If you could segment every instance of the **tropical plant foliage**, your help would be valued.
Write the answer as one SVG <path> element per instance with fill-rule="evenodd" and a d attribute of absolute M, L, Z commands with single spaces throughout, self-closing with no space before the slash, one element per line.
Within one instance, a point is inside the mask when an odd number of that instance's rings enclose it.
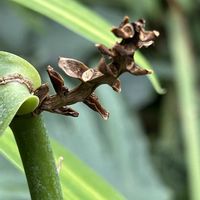
<path fill-rule="evenodd" d="M 42 75 L 43 81 L 49 81 L 45 71 L 48 64 L 56 67 L 57 60 L 59 56 L 75 58 L 83 61 L 90 66 L 95 66 L 98 59 L 94 43 L 103 43 L 109 47 L 115 40 L 109 32 L 112 25 L 117 25 L 124 15 L 129 15 L 132 19 L 145 18 L 148 26 L 159 30 L 161 34 L 160 38 L 155 47 L 143 51 L 160 78 L 168 93 L 160 97 L 151 86 L 150 82 L 145 78 L 122 77 L 123 93 L 119 95 L 111 92 L 109 88 L 101 86 L 97 92 L 103 104 L 111 113 L 110 119 L 106 122 L 102 121 L 99 117 L 80 104 L 74 106 L 80 113 L 79 118 L 73 119 L 44 113 L 45 122 L 51 136 L 56 158 L 64 156 L 63 171 L 61 167 L 61 175 L 62 185 L 71 184 L 70 190 L 63 192 L 73 199 L 83 198 L 88 199 L 106 199 L 110 195 L 117 195 L 119 199 L 123 198 L 82 163 L 75 158 L 73 154 L 75 154 L 109 182 L 127 199 L 147 200 L 152 199 L 187 199 L 198 200 L 200 196 L 199 189 L 199 140 L 198 136 L 199 130 L 199 113 L 198 104 L 199 90 L 197 90 L 198 73 L 196 56 L 199 51 L 198 21 L 199 15 L 197 1 L 168 1 L 178 3 L 178 7 L 173 4 L 161 3 L 161 1 L 120 1 L 97 1 L 85 0 L 80 2 L 87 4 L 88 10 L 79 3 L 65 0 L 57 1 L 52 0 L 46 1 L 25 1 L 15 0 L 13 1 L 0 1 L 0 43 L 1 49 L 15 53 L 25 58 L 35 65 Z M 5 159 L 1 157 L 0 171 L 1 175 L 0 199 L 28 199 L 29 195 L 24 175 L 11 166 Z M 17 169 L 21 169 L 16 147 L 9 133 L 5 133 L 0 138 L 0 148 L 6 158 L 14 163 Z M 150 78 L 158 92 L 163 92 L 154 74 Z M 137 60 L 142 67 L 150 66 L 139 53 Z M 14 1 L 32 9 L 52 19 L 52 20 L 17 5 Z M 65 79 L 66 85 L 71 86 L 75 84 L 71 79 Z M 197 45 L 192 49 L 192 38 L 196 38 Z M 81 188 L 77 188 L 77 183 L 82 183 Z M 193 23 L 188 26 L 190 18 Z M 81 166 L 80 172 L 76 165 Z M 67 29 L 57 24 L 63 24 Z M 97 192 L 98 185 L 102 185 Z M 13 181 L 12 176 L 17 177 Z M 99 194 L 106 194 L 100 197 Z M 69 153 L 66 149 L 74 153 Z"/>

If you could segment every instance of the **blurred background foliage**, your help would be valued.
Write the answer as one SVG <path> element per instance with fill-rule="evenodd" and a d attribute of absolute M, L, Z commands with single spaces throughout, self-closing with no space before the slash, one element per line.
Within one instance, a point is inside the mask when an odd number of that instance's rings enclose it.
<path fill-rule="evenodd" d="M 193 115 L 198 123 L 196 133 L 200 132 L 199 126 L 200 122 L 199 113 L 199 69 L 198 62 L 200 50 L 200 24 L 199 26 L 200 1 L 179 0 L 175 1 L 145 0 L 112 0 L 108 1 L 102 0 L 80 0 L 80 2 L 106 19 L 113 25 L 118 25 L 124 16 L 129 15 L 132 21 L 143 17 L 147 22 L 147 28 L 159 30 L 160 34 L 155 46 L 141 51 L 151 63 L 159 77 L 163 86 L 167 89 L 167 93 L 161 96 L 156 93 L 146 77 L 134 77 L 127 74 L 122 76 L 122 94 L 116 94 L 105 85 L 96 90 L 103 104 L 111 113 L 109 121 L 103 121 L 97 114 L 92 112 L 82 104 L 78 104 L 73 107 L 80 112 L 80 117 L 75 119 L 52 114 L 44 113 L 46 124 L 50 134 L 67 148 L 76 154 L 80 159 L 84 161 L 99 174 L 101 175 L 128 199 L 147 200 L 184 200 L 191 199 L 191 191 L 189 185 L 188 162 L 193 165 L 188 158 L 188 150 L 192 145 L 187 143 L 190 138 L 184 134 L 186 126 L 194 121 L 189 117 L 183 121 L 184 106 L 196 104 Z M 0 0 L 0 50 L 11 52 L 24 58 L 33 64 L 40 72 L 44 82 L 49 82 L 45 69 L 48 64 L 56 67 L 58 56 L 76 58 L 93 67 L 100 57 L 93 43 L 46 18 L 36 13 L 19 6 L 11 1 Z M 13 200 L 30 199 L 24 176 L 8 163 L 4 158 L 0 156 L 0 199 Z M 183 73 L 190 75 L 190 70 L 196 75 L 194 84 L 190 84 L 193 92 L 189 96 L 195 96 L 198 102 L 189 99 L 185 104 L 180 101 L 185 98 L 185 82 Z M 177 57 L 184 63 L 193 63 L 181 72 Z M 69 78 L 65 79 L 67 85 L 72 87 L 75 83 Z M 175 18 L 180 19 L 179 24 L 183 23 L 178 30 Z M 182 37 L 182 33 L 187 36 L 181 40 L 176 39 Z M 189 50 L 183 53 L 184 49 Z"/>

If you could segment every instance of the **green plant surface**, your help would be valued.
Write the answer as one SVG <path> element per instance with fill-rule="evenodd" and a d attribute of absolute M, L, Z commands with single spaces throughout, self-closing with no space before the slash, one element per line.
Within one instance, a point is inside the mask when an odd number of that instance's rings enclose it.
<path fill-rule="evenodd" d="M 191 1 L 185 0 L 161 1 L 133 0 L 76 0 L 92 11 L 102 16 L 113 25 L 117 26 L 125 14 L 133 20 L 140 18 L 146 19 L 148 29 L 157 29 L 160 33 L 159 38 L 151 48 L 142 50 L 144 54 L 167 90 L 166 94 L 162 96 L 156 94 L 147 77 L 133 77 L 127 74 L 121 77 L 122 89 L 121 94 L 114 94 L 110 88 L 102 88 L 102 94 L 98 93 L 99 99 L 102 104 L 110 113 L 110 119 L 104 123 L 97 114 L 89 111 L 87 107 L 82 104 L 76 104 L 71 107 L 81 113 L 77 119 L 55 115 L 44 112 L 43 114 L 49 134 L 70 151 L 109 182 L 128 199 L 147 200 L 191 200 L 192 196 L 191 184 L 188 165 L 189 159 L 186 155 L 186 148 L 183 132 L 183 126 L 191 126 L 192 120 L 188 119 L 186 123 L 181 120 L 184 107 L 180 103 L 185 97 L 180 95 L 179 87 L 185 87 L 184 79 L 180 83 L 180 77 L 183 70 L 190 75 L 191 67 L 196 80 L 193 84 L 192 95 L 194 94 L 194 87 L 197 100 L 195 113 L 199 113 L 200 93 L 199 87 L 200 79 L 200 69 L 198 65 L 200 50 L 200 29 L 199 22 L 200 16 L 198 0 Z M 12 1 L 2 0 L 0 4 L 0 43 L 1 49 L 12 52 L 22 56 L 33 63 L 37 67 L 44 82 L 49 82 L 49 78 L 46 72 L 46 66 L 50 64 L 57 69 L 57 58 L 61 56 L 78 59 L 90 66 L 95 66 L 99 58 L 94 43 L 87 40 L 72 31 L 50 19 Z M 30 199 L 28 188 L 24 174 L 1 155 L 0 156 L 0 200 L 25 200 Z M 183 14 L 182 18 L 186 27 L 175 37 L 173 32 L 179 25 L 169 12 L 170 8 L 167 2 L 174 2 Z M 73 88 L 70 80 L 67 76 L 64 83 L 68 88 Z M 185 61 L 189 55 L 191 62 L 189 67 L 185 68 Z M 180 37 L 187 35 L 187 40 L 181 40 L 187 48 L 180 44 Z M 128 106 L 127 113 L 122 115 L 125 106 Z M 174 63 L 182 69 L 176 71 Z M 7 148 L 15 149 L 15 144 Z M 178 57 L 175 52 L 183 55 Z M 189 54 L 182 53 L 189 50 Z M 200 116 L 197 123 L 200 125 Z M 172 51 L 172 46 L 177 49 Z M 191 139 L 188 133 L 188 141 Z M 183 63 L 178 62 L 181 58 Z M 64 162 L 67 160 L 64 155 Z"/>
<path fill-rule="evenodd" d="M 98 89 L 98 95 L 102 98 L 106 96 L 107 98 L 103 100 L 103 104 L 110 109 L 112 117 L 106 123 L 95 118 L 96 113 L 89 112 L 82 104 L 76 105 L 80 111 L 80 116 L 76 120 L 60 116 L 55 117 L 46 113 L 45 118 L 47 122 L 47 127 L 51 133 L 57 134 L 58 140 L 70 143 L 73 148 L 69 148 L 78 154 L 85 155 L 83 160 L 92 160 L 92 164 L 93 168 L 104 169 L 103 174 L 111 178 L 110 183 L 126 194 L 127 199 L 159 199 L 164 200 L 168 199 L 169 193 L 162 185 L 152 167 L 147 150 L 147 145 L 139 124 L 136 116 L 131 116 L 123 104 L 123 100 L 119 95 L 112 92 L 109 87 L 102 87 Z M 64 161 L 60 172 L 60 176 L 64 198 L 75 199 L 79 199 L 84 197 L 87 199 L 125 199 L 115 192 L 91 170 L 75 158 L 73 155 L 52 139 L 51 141 L 57 161 L 60 156 L 64 156 Z M 0 148 L 3 155 L 20 169 L 22 169 L 19 157 L 13 137 L 8 133 L 0 137 Z M 101 122 L 97 130 L 97 120 Z M 115 174 L 117 174 L 115 179 L 112 178 Z M 46 118 L 51 118 L 51 122 Z M 111 166 L 115 167 L 112 170 Z"/>
<path fill-rule="evenodd" d="M 0 171 L 1 175 L 0 184 L 1 185 L 0 190 L 0 199 L 11 200 L 29 200 L 30 198 L 30 196 L 28 186 L 26 182 L 26 178 L 24 174 L 19 170 L 4 157 L 1 154 L 0 156 Z"/>
<path fill-rule="evenodd" d="M 52 200 L 56 199 L 61 200 L 63 199 L 61 190 L 58 176 L 56 172 L 56 168 L 54 159 L 50 143 L 48 137 L 46 129 L 42 120 L 40 116 L 33 116 L 30 114 L 24 115 L 19 117 L 15 117 L 12 121 L 10 125 L 14 135 L 17 144 L 23 164 L 27 179 L 32 200 L 43 199 Z"/>
<path fill-rule="evenodd" d="M 39 101 L 38 97 L 35 96 L 31 94 L 30 93 L 26 85 L 16 82 L 11 82 L 7 84 L 1 84 L 0 87 L 1 87 L 0 94 L 0 135 L 2 134 L 9 125 L 16 113 L 21 114 L 25 114 L 33 111 L 38 105 Z M 38 73 L 33 66 L 23 59 L 13 54 L 1 51 L 0 52 L 0 76 L 1 78 L 5 78 L 9 76 L 9 75 L 13 75 L 17 73 L 22 75 L 25 78 L 31 80 L 32 87 L 36 89 L 40 86 L 41 82 L 40 77 Z"/>
<path fill-rule="evenodd" d="M 174 71 L 176 75 L 175 83 L 176 85 L 178 101 L 178 105 L 180 110 L 180 116 L 182 128 L 183 138 L 183 142 L 185 149 L 186 163 L 188 171 L 188 176 L 190 188 L 190 200 L 200 200 L 200 192 L 199 188 L 200 184 L 200 147 L 199 126 L 198 99 L 196 83 L 197 83 L 197 73 L 193 55 L 191 49 L 189 35 L 189 27 L 186 26 L 183 15 L 179 10 L 172 6 L 170 12 L 169 24 L 173 24 L 173 26 L 169 26 L 169 37 L 170 45 L 174 67 Z"/>
<path fill-rule="evenodd" d="M 116 192 L 113 188 L 94 172 L 90 169 L 82 162 L 79 160 L 71 153 L 64 148 L 63 148 L 61 144 L 52 139 L 51 142 L 56 156 L 56 160 L 58 160 L 60 156 L 64 156 L 64 160 L 61 166 L 61 170 L 59 175 L 60 177 L 63 191 L 64 199 L 70 199 L 75 200 L 80 199 L 105 200 L 109 199 L 112 200 L 120 200 L 125 199 L 120 194 Z M 9 160 L 19 169 L 23 171 L 22 165 L 14 138 L 11 130 L 8 130 L 7 133 L 1 136 L 0 143 L 0 152 Z"/>
<path fill-rule="evenodd" d="M 112 26 L 108 22 L 79 3 L 75 1 L 71 0 L 62 0 L 58 1 L 54 0 L 43 1 L 37 0 L 28 0 L 30 1 L 22 0 L 13 0 L 13 1 L 30 9 L 40 13 L 50 18 L 60 24 L 85 37 L 95 43 L 101 43 L 110 47 L 117 41 L 116 39 L 110 31 Z M 147 75 L 156 91 L 161 94 L 165 93 L 165 90 L 161 87 L 157 77 L 154 72 L 152 75 Z M 139 53 L 137 53 L 136 62 L 142 67 L 146 68 L 151 69 L 151 67 L 144 57 Z"/>
<path fill-rule="evenodd" d="M 53 0 L 45 1 L 33 0 L 29 1 L 21 0 L 12 0 L 30 9 L 40 13 L 48 17 L 67 28 L 68 28 L 77 33 L 85 37 L 93 42 L 99 43 L 103 43 L 106 45 L 113 45 L 117 41 L 113 34 L 110 32 L 111 26 L 110 24 L 96 14 L 89 10 L 79 3 L 75 1 L 62 0 L 60 1 Z"/>
<path fill-rule="evenodd" d="M 170 193 L 160 180 L 157 173 L 154 169 L 148 151 L 149 147 L 138 117 L 136 112 L 131 112 L 126 106 L 124 98 L 120 95 L 114 92 L 107 86 L 102 86 L 96 91 L 102 103 L 110 112 L 110 118 L 106 122 L 102 120 L 92 112 L 88 112 L 88 108 L 81 104 L 72 105 L 80 113 L 79 117 L 75 120 L 71 118 L 65 118 L 61 116 L 55 117 L 46 113 L 44 113 L 45 120 L 50 134 L 72 152 L 73 152 L 109 181 L 118 191 L 125 195 L 126 199 L 155 200 L 153 199 L 166 200 L 170 199 Z M 70 85 L 68 80 L 67 85 Z"/>
<path fill-rule="evenodd" d="M 6 132 L 10 132 L 9 125 L 11 125 L 20 154 L 26 174 L 30 192 L 32 199 L 55 199 L 62 200 L 62 194 L 51 148 L 48 141 L 48 136 L 46 130 L 43 125 L 43 123 L 38 116 L 34 116 L 31 114 L 39 104 L 39 100 L 38 97 L 33 95 L 33 91 L 39 87 L 41 83 L 40 77 L 36 69 L 25 60 L 13 54 L 6 52 L 0 52 L 0 76 L 1 80 L 0 85 L 1 99 L 0 103 L 1 113 L 1 122 L 0 133 Z"/>
<path fill-rule="evenodd" d="M 4 133 L 1 137 L 1 150 L 8 159 L 12 159 L 12 162 L 22 171 L 22 165 L 16 147 L 18 147 L 25 171 L 32 199 L 57 199 L 62 200 L 62 194 L 59 187 L 59 184 L 51 148 L 48 139 L 46 129 L 40 116 L 33 116 L 27 112 L 32 112 L 38 104 L 38 98 L 30 94 L 30 92 L 26 85 L 15 80 L 14 82 L 5 82 L 5 84 L 0 86 L 1 88 L 2 100 L 1 105 L 5 105 L 5 114 L 2 113 L 1 120 L 7 122 L 1 128 L 1 132 Z M 81 164 L 75 159 L 70 162 L 68 167 L 63 167 L 65 185 L 68 184 L 65 188 L 65 197 L 71 199 L 123 199 L 113 190 L 102 180 L 96 182 L 96 177 L 93 172 L 88 172 L 85 167 L 82 172 L 79 168 Z M 11 77 L 17 73 L 23 77 L 33 82 L 32 86 L 35 90 L 40 84 L 40 78 L 36 70 L 27 62 L 21 58 L 12 54 L 5 52 L 1 52 L 1 78 L 8 81 L 7 77 Z M 14 139 L 8 139 L 3 140 L 4 136 L 11 135 L 12 130 L 17 144 L 14 149 L 13 147 Z M 62 148 L 57 145 L 56 149 L 60 150 L 59 154 L 67 153 Z M 26 101 L 30 101 L 30 95 L 32 99 L 36 98 L 36 103 L 31 99 L 33 103 L 26 103 Z M 22 109 L 19 114 L 18 109 Z M 90 177 L 89 181 L 86 177 Z M 70 153 L 66 156 L 69 157 Z M 15 116 L 17 112 L 18 116 Z M 11 130 L 9 127 L 10 124 Z"/>
<path fill-rule="evenodd" d="M 131 189 L 129 185 L 129 190 L 130 194 L 132 189 Z M 131 171 L 130 166 L 128 166 L 129 170 L 129 173 Z M 126 177 L 128 177 L 128 173 L 126 173 Z M 157 191 L 156 193 L 155 191 L 155 197 L 157 195 Z M 123 167 L 123 171 L 125 172 L 126 171 Z M 125 164 L 128 164 L 128 160 L 126 160 L 127 163 Z M 152 173 L 152 178 L 153 180 L 153 176 L 154 176 Z M 86 195 L 84 193 L 84 191 L 82 195 Z M 158 193 L 162 194 L 162 192 L 158 192 Z M 117 145 L 115 146 L 116 148 L 117 151 Z M 120 160 L 122 158 L 120 155 Z M 128 185 L 126 182 L 126 187 Z M 68 194 L 70 197 L 70 192 Z M 118 98 L 117 95 L 116 98 Z M 73 195 L 71 196 L 76 196 L 74 195 Z M 84 126 L 81 127 L 83 128 Z M 121 135 L 120 137 L 122 137 Z M 153 194 L 152 196 L 154 196 Z M 88 112 L 88 111 L 87 110 L 87 112 Z M 114 114 L 113 113 L 113 115 L 114 115 Z M 74 119 L 73 118 L 73 120 L 74 120 Z M 121 128 L 121 130 L 122 130 L 122 129 Z M 116 151 L 116 153 L 117 153 L 117 152 Z M 127 155 L 126 154 L 126 156 L 127 156 Z M 130 183 L 130 185 L 131 185 L 131 184 Z M 158 185 L 159 185 L 159 184 L 158 183 Z M 139 187 L 139 186 L 138 185 L 138 187 Z M 78 191 L 77 190 L 77 192 L 78 192 Z M 82 130 L 83 130 L 83 129 L 82 129 Z"/>

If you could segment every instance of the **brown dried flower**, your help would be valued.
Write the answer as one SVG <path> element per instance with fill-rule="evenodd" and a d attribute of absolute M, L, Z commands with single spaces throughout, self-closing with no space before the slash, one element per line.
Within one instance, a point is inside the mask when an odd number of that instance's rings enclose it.
<path fill-rule="evenodd" d="M 144 29 L 145 25 L 145 21 L 142 19 L 137 20 L 136 22 L 130 23 L 128 17 L 125 17 L 123 21 L 119 26 L 114 28 L 111 30 L 116 37 L 123 38 L 120 42 L 115 44 L 112 48 L 108 48 L 102 44 L 97 44 L 96 46 L 102 55 L 102 57 L 96 67 L 90 68 L 81 62 L 74 59 L 59 57 L 58 66 L 69 76 L 80 80 L 81 84 L 71 90 L 70 90 L 64 86 L 64 81 L 60 74 L 54 70 L 50 65 L 47 69 L 50 79 L 55 90 L 56 94 L 51 96 L 48 93 L 49 89 L 47 84 L 44 84 L 34 92 L 40 99 L 40 104 L 34 112 L 36 115 L 43 111 L 47 111 L 60 114 L 74 116 L 74 117 L 79 116 L 77 112 L 67 106 L 78 102 L 82 102 L 101 115 L 104 119 L 108 119 L 109 114 L 101 105 L 98 100 L 98 97 L 94 93 L 94 91 L 99 85 L 106 84 L 110 85 L 114 91 L 119 92 L 121 91 L 121 86 L 120 81 L 118 78 L 123 72 L 128 72 L 134 75 L 144 75 L 152 73 L 151 71 L 142 68 L 137 65 L 134 60 L 134 54 L 137 49 L 150 46 L 159 35 L 159 31 L 147 31 Z"/>

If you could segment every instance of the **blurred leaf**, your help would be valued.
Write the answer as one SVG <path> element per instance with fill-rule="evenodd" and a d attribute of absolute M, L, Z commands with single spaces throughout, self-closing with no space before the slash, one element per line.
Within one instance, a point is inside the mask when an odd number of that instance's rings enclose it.
<path fill-rule="evenodd" d="M 152 75 L 147 75 L 155 89 L 159 94 L 165 94 L 166 90 L 160 87 L 160 82 L 159 84 L 157 76 L 155 73 Z M 135 56 L 135 58 L 138 64 L 144 68 L 151 70 L 150 64 L 148 62 L 140 53 L 136 53 Z"/>
<path fill-rule="evenodd" d="M 182 9 L 184 9 L 184 11 L 191 12 L 193 12 L 193 10 L 195 7 L 196 5 L 197 7 L 196 3 L 198 2 L 194 2 L 197 0 L 190 1 L 186 0 L 177 0 L 178 4 L 180 4 Z"/>
<path fill-rule="evenodd" d="M 55 153 L 58 157 L 63 156 L 65 160 L 63 161 L 60 175 L 61 179 L 61 183 L 63 188 L 63 192 L 65 199 L 69 196 L 69 199 L 97 199 L 101 200 L 106 199 L 104 200 L 111 199 L 109 200 L 125 199 L 106 183 L 103 179 L 98 176 L 83 163 L 76 158 L 59 144 L 52 139 L 53 150 L 54 148 Z M 22 170 L 22 165 L 14 138 L 9 129 L 7 133 L 2 136 L 0 142 L 0 152 L 8 159 L 20 169 Z"/>
<path fill-rule="evenodd" d="M 176 75 L 175 80 L 176 88 L 177 90 L 178 104 L 180 111 L 180 116 L 182 128 L 183 140 L 185 148 L 186 160 L 188 171 L 190 187 L 190 196 L 191 200 L 200 200 L 200 192 L 199 188 L 200 182 L 200 148 L 199 127 L 198 120 L 199 112 L 197 104 L 198 100 L 197 91 L 197 72 L 191 46 L 189 32 L 189 27 L 185 22 L 185 16 L 177 6 L 172 3 L 170 5 L 170 15 L 168 23 L 169 37 L 169 43 L 171 50 L 171 54 L 174 66 L 174 71 Z M 173 24 L 173 26 L 170 25 Z"/>
<path fill-rule="evenodd" d="M 6 160 L 1 154 L 0 157 L 0 177 L 1 175 L 0 183 L 1 187 L 0 188 L 0 199 L 11 200 L 29 200 L 30 198 L 30 196 L 28 190 L 28 185 L 27 185 L 25 176 L 18 170 L 12 165 L 10 164 L 8 160 Z"/>
<path fill-rule="evenodd" d="M 160 127 L 160 134 L 158 138 L 156 138 L 156 142 L 153 148 L 154 156 L 154 160 L 157 167 L 166 184 L 171 188 L 174 194 L 173 199 L 177 199 L 184 200 L 188 199 L 187 188 L 188 186 L 187 181 L 186 168 L 184 159 L 183 144 L 182 137 L 179 124 L 177 123 L 178 119 L 177 104 L 175 97 L 174 99 L 175 92 L 174 94 L 174 89 L 170 88 L 164 98 L 162 102 L 162 108 L 160 118 L 161 118 Z"/>
<path fill-rule="evenodd" d="M 16 50 L 15 49 L 21 52 L 24 48 L 27 48 L 27 46 L 24 41 L 27 41 L 28 29 L 25 22 L 18 14 L 15 9 L 12 9 L 12 8 L 8 6 L 8 1 L 1 1 L 0 10 L 0 22 L 1 26 L 0 33 L 0 42 L 1 50 L 4 49 L 14 52 Z M 12 31 L 15 30 L 14 32 Z"/>
<path fill-rule="evenodd" d="M 59 23 L 75 32 L 80 34 L 88 39 L 89 39 L 98 43 L 100 43 L 104 42 L 105 45 L 112 45 L 117 40 L 114 36 L 110 31 L 111 26 L 104 20 L 96 14 L 91 11 L 75 1 L 63 0 L 58 1 L 56 0 L 41 1 L 35 0 L 25 1 L 27 0 L 12 0 L 18 3 L 44 15 Z"/>
<path fill-rule="evenodd" d="M 34 58 L 34 63 L 37 63 L 41 70 L 45 70 L 45 69 L 44 65 L 51 64 L 49 63 L 57 65 L 57 60 L 59 56 L 70 57 L 74 57 L 74 55 L 76 59 L 83 59 L 85 60 L 92 55 L 93 55 L 94 49 L 94 45 L 86 40 L 80 37 L 77 37 L 74 33 L 55 23 L 52 23 L 50 27 L 47 23 L 46 25 L 44 33 L 40 34 L 39 37 L 36 42 L 36 48 Z M 85 49 L 82 52 L 81 49 Z"/>
<path fill-rule="evenodd" d="M 96 43 L 103 43 L 104 45 L 111 46 L 117 41 L 113 34 L 110 32 L 111 26 L 110 24 L 96 14 L 89 10 L 79 3 L 75 1 L 71 0 L 59 0 L 61 1 L 53 0 L 44 1 L 34 0 L 28 0 L 30 1 L 22 0 L 12 0 L 26 7 L 42 14 L 50 18 L 77 33 Z M 157 78 L 154 74 L 149 76 L 153 86 L 158 93 L 163 94 L 164 92 L 159 83 Z M 136 61 L 140 66 L 145 67 L 151 68 L 149 64 L 141 65 L 148 62 L 138 53 L 137 56 Z"/>
<path fill-rule="evenodd" d="M 161 200 L 170 198 L 170 193 L 162 184 L 153 168 L 148 151 L 148 144 L 138 118 L 138 117 L 134 111 L 131 115 L 126 107 L 124 101 L 119 94 L 114 93 L 111 88 L 102 86 L 96 90 L 103 104 L 111 114 L 109 120 L 105 122 L 99 117 L 97 113 L 92 112 L 83 104 L 72 105 L 80 114 L 76 120 L 69 118 L 67 118 L 45 114 L 45 119 L 46 119 L 49 132 L 68 148 L 75 153 L 88 164 L 102 175 L 115 187 L 126 196 L 127 199 L 149 200 L 157 199 Z"/>

